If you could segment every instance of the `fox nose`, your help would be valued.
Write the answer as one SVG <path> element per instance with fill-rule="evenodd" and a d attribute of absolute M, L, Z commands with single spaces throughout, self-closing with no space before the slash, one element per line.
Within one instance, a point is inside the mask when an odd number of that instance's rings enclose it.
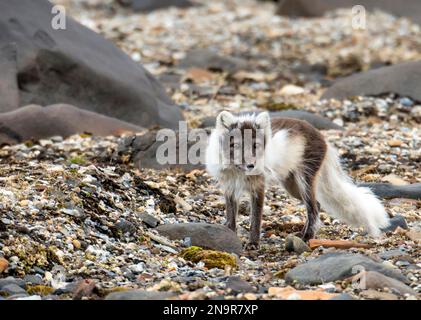
<path fill-rule="evenodd" d="M 249 164 L 245 167 L 248 167 L 246 168 L 250 170 L 254 169 L 254 164 Z"/>

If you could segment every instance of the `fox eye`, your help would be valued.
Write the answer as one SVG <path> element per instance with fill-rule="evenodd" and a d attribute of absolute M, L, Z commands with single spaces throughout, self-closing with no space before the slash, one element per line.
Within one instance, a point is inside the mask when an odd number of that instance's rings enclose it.
<path fill-rule="evenodd" d="M 236 149 L 240 148 L 240 144 L 239 143 L 235 143 L 231 146 Z"/>

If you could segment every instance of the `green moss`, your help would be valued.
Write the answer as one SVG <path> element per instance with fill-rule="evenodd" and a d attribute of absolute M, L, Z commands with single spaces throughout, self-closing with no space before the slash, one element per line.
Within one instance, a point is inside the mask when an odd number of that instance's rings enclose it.
<path fill-rule="evenodd" d="M 35 285 L 33 286 L 27 286 L 26 291 L 31 295 L 36 295 L 45 296 L 51 294 L 55 291 L 54 288 L 48 286 L 40 285 Z"/>
<path fill-rule="evenodd" d="M 85 165 L 86 163 L 86 159 L 82 156 L 76 156 L 74 157 L 69 159 L 70 163 L 80 165 Z"/>
<path fill-rule="evenodd" d="M 228 266 L 235 268 L 237 267 L 236 258 L 232 255 L 228 253 L 218 251 L 210 250 L 205 250 L 200 247 L 193 246 L 183 250 L 180 254 L 185 260 L 191 261 L 195 263 L 203 262 L 207 268 L 218 268 L 223 269 Z"/>

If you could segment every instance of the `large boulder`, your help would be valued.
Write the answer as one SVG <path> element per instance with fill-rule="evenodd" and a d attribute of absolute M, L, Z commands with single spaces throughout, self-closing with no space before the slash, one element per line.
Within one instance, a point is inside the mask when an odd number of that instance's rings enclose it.
<path fill-rule="evenodd" d="M 282 15 L 305 17 L 314 17 L 323 15 L 326 11 L 334 10 L 340 8 L 349 8 L 358 5 L 363 5 L 368 10 L 379 9 L 400 17 L 408 17 L 417 23 L 421 23 L 421 8 L 419 0 L 406 0 L 404 5 L 398 1 L 394 0 L 285 0 L 280 2 L 279 6 L 278 13 Z"/>
<path fill-rule="evenodd" d="M 397 270 L 391 269 L 386 267 L 382 264 L 364 255 L 338 252 L 325 254 L 306 263 L 299 265 L 288 272 L 285 277 L 286 283 L 298 282 L 296 283 L 315 285 L 344 279 L 352 276 L 362 271 L 375 271 L 392 278 L 407 283 L 408 281 L 404 275 Z"/>
<path fill-rule="evenodd" d="M 10 112 L 0 114 L 0 145 L 8 144 L 9 145 L 18 143 L 32 139 L 36 140 L 56 136 L 66 137 L 78 133 L 89 133 L 102 136 L 113 135 L 118 135 L 124 132 L 138 132 L 144 130 L 144 128 L 113 118 L 96 113 L 80 109 L 70 105 L 62 104 L 58 104 L 45 107 L 34 105 L 26 106 Z"/>
<path fill-rule="evenodd" d="M 242 252 L 242 243 L 235 233 L 224 225 L 201 223 L 177 223 L 173 224 L 165 224 L 157 227 L 156 230 L 161 234 L 173 240 L 183 240 L 190 237 L 191 245 L 205 248 L 233 253 L 240 255 Z"/>
<path fill-rule="evenodd" d="M 322 99 L 336 98 L 337 99 L 343 99 L 354 96 L 362 95 L 379 95 L 387 93 L 394 93 L 402 96 L 406 96 L 421 102 L 421 90 L 418 88 L 421 81 L 421 61 L 415 62 L 408 62 L 381 68 L 357 74 L 351 76 L 337 81 L 323 94 Z"/>
<path fill-rule="evenodd" d="M 182 116 L 180 109 L 174 105 L 159 82 L 146 70 L 108 40 L 81 25 L 71 18 L 67 16 L 65 29 L 53 29 L 51 20 L 56 16 L 52 14 L 52 4 L 45 0 L 20 0 L 18 1 L 0 1 L 0 64 L 2 71 L 0 78 L 0 89 L 1 97 L 0 112 L 7 112 L 27 104 L 49 105 L 57 103 L 65 103 L 143 126 L 159 125 L 163 127 L 176 127 Z M 2 94 L 7 91 L 6 99 Z M 7 70 L 4 74 L 3 67 Z"/>

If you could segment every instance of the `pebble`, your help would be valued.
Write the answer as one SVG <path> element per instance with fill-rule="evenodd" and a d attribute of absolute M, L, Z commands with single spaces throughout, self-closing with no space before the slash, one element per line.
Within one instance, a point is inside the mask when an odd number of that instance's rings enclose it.
<path fill-rule="evenodd" d="M 312 251 L 306 243 L 300 238 L 293 235 L 288 235 L 286 239 L 285 240 L 285 249 L 290 252 L 294 252 L 298 254 L 300 254 L 304 252 L 310 252 Z"/>

